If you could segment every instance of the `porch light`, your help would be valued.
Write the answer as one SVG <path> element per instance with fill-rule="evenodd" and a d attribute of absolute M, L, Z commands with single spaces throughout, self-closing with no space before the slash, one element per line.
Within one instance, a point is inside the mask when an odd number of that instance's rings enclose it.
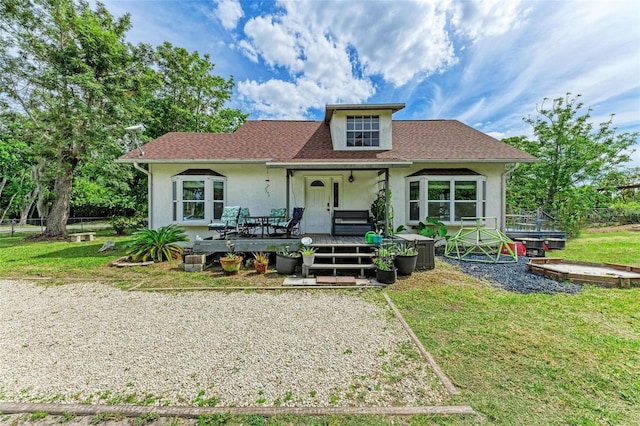
<path fill-rule="evenodd" d="M 348 179 L 349 182 L 352 183 L 354 182 L 354 177 L 352 172 L 351 170 L 350 175 Z"/>

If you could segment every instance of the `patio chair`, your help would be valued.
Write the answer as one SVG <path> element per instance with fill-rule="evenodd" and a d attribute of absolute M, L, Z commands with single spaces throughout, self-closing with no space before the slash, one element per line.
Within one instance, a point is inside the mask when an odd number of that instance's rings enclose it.
<path fill-rule="evenodd" d="M 238 223 L 239 235 L 248 236 L 253 236 L 253 230 L 257 227 L 261 225 L 251 218 L 250 209 L 248 208 L 241 208 L 238 219 Z"/>
<path fill-rule="evenodd" d="M 269 224 L 270 225 L 275 225 L 283 221 L 287 220 L 287 213 L 286 208 L 272 208 L 270 213 Z"/>
<path fill-rule="evenodd" d="M 211 222 L 208 226 L 208 230 L 215 230 L 222 234 L 223 238 L 226 238 L 227 234 L 232 233 L 238 233 L 239 216 L 241 208 L 240 206 L 231 206 L 229 207 L 224 207 L 221 217 L 219 222 Z"/>
<path fill-rule="evenodd" d="M 277 223 L 272 225 L 275 233 L 282 232 L 288 239 L 293 235 L 299 235 L 300 231 L 300 222 L 303 216 L 304 208 L 300 207 L 294 207 L 292 216 L 289 220 L 283 221 Z"/>

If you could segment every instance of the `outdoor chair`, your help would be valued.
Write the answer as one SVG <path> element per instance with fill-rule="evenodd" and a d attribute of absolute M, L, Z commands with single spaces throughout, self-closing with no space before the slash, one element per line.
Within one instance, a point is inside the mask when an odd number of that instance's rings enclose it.
<path fill-rule="evenodd" d="M 275 225 L 287 219 L 287 212 L 286 208 L 272 208 L 270 213 L 269 224 L 270 225 Z"/>
<path fill-rule="evenodd" d="M 272 225 L 275 233 L 282 232 L 288 239 L 293 235 L 299 235 L 300 231 L 300 222 L 303 216 L 304 208 L 300 207 L 294 207 L 292 216 L 289 220 L 281 221 L 277 223 Z"/>
<path fill-rule="evenodd" d="M 224 207 L 220 220 L 217 222 L 211 222 L 208 226 L 208 230 L 215 230 L 222 234 L 223 238 L 226 238 L 227 234 L 232 233 L 238 233 L 239 218 L 241 207 L 239 206 L 232 206 L 230 207 Z"/>
<path fill-rule="evenodd" d="M 253 236 L 254 229 L 261 225 L 254 220 L 250 218 L 251 216 L 249 208 L 241 208 L 239 214 L 238 223 L 239 235 L 248 236 Z"/>

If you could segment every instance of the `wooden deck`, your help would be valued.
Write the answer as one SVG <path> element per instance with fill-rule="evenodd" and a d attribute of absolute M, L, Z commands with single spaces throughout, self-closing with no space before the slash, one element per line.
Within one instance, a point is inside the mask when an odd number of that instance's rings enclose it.
<path fill-rule="evenodd" d="M 232 236 L 228 238 L 229 244 L 232 244 L 235 251 L 240 252 L 256 252 L 260 251 L 272 253 L 282 250 L 287 246 L 293 251 L 299 250 L 302 246 L 301 239 L 304 237 L 310 237 L 313 241 L 312 245 L 348 245 L 359 244 L 368 245 L 365 240 L 364 236 L 333 236 L 326 234 L 310 234 L 308 235 L 301 235 L 294 238 L 279 238 L 275 237 L 267 238 L 247 238 Z M 213 240 L 202 240 L 194 241 L 192 249 L 193 253 L 225 253 L 229 251 L 226 239 L 215 239 Z"/>

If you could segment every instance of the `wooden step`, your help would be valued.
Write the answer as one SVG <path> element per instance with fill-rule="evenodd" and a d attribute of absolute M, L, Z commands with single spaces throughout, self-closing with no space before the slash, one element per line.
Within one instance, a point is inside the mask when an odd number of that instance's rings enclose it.
<path fill-rule="evenodd" d="M 334 247 L 345 248 L 354 248 L 361 247 L 378 248 L 375 245 L 366 243 L 348 243 L 344 244 L 342 243 L 338 244 L 324 243 L 313 243 L 309 246 L 319 248 L 330 248 Z"/>
<path fill-rule="evenodd" d="M 333 270 L 335 275 L 338 270 L 355 270 L 359 271 L 361 276 L 364 276 L 364 270 L 374 269 L 376 265 L 370 264 L 333 264 L 315 263 L 309 266 L 302 265 L 302 275 L 304 278 L 308 277 L 309 270 Z"/>
<path fill-rule="evenodd" d="M 309 269 L 374 269 L 375 265 L 370 263 L 356 264 L 337 264 L 319 263 L 315 263 L 310 266 L 302 266 Z"/>
<path fill-rule="evenodd" d="M 372 253 L 335 253 L 315 252 L 315 258 L 370 258 L 375 255 Z"/>

